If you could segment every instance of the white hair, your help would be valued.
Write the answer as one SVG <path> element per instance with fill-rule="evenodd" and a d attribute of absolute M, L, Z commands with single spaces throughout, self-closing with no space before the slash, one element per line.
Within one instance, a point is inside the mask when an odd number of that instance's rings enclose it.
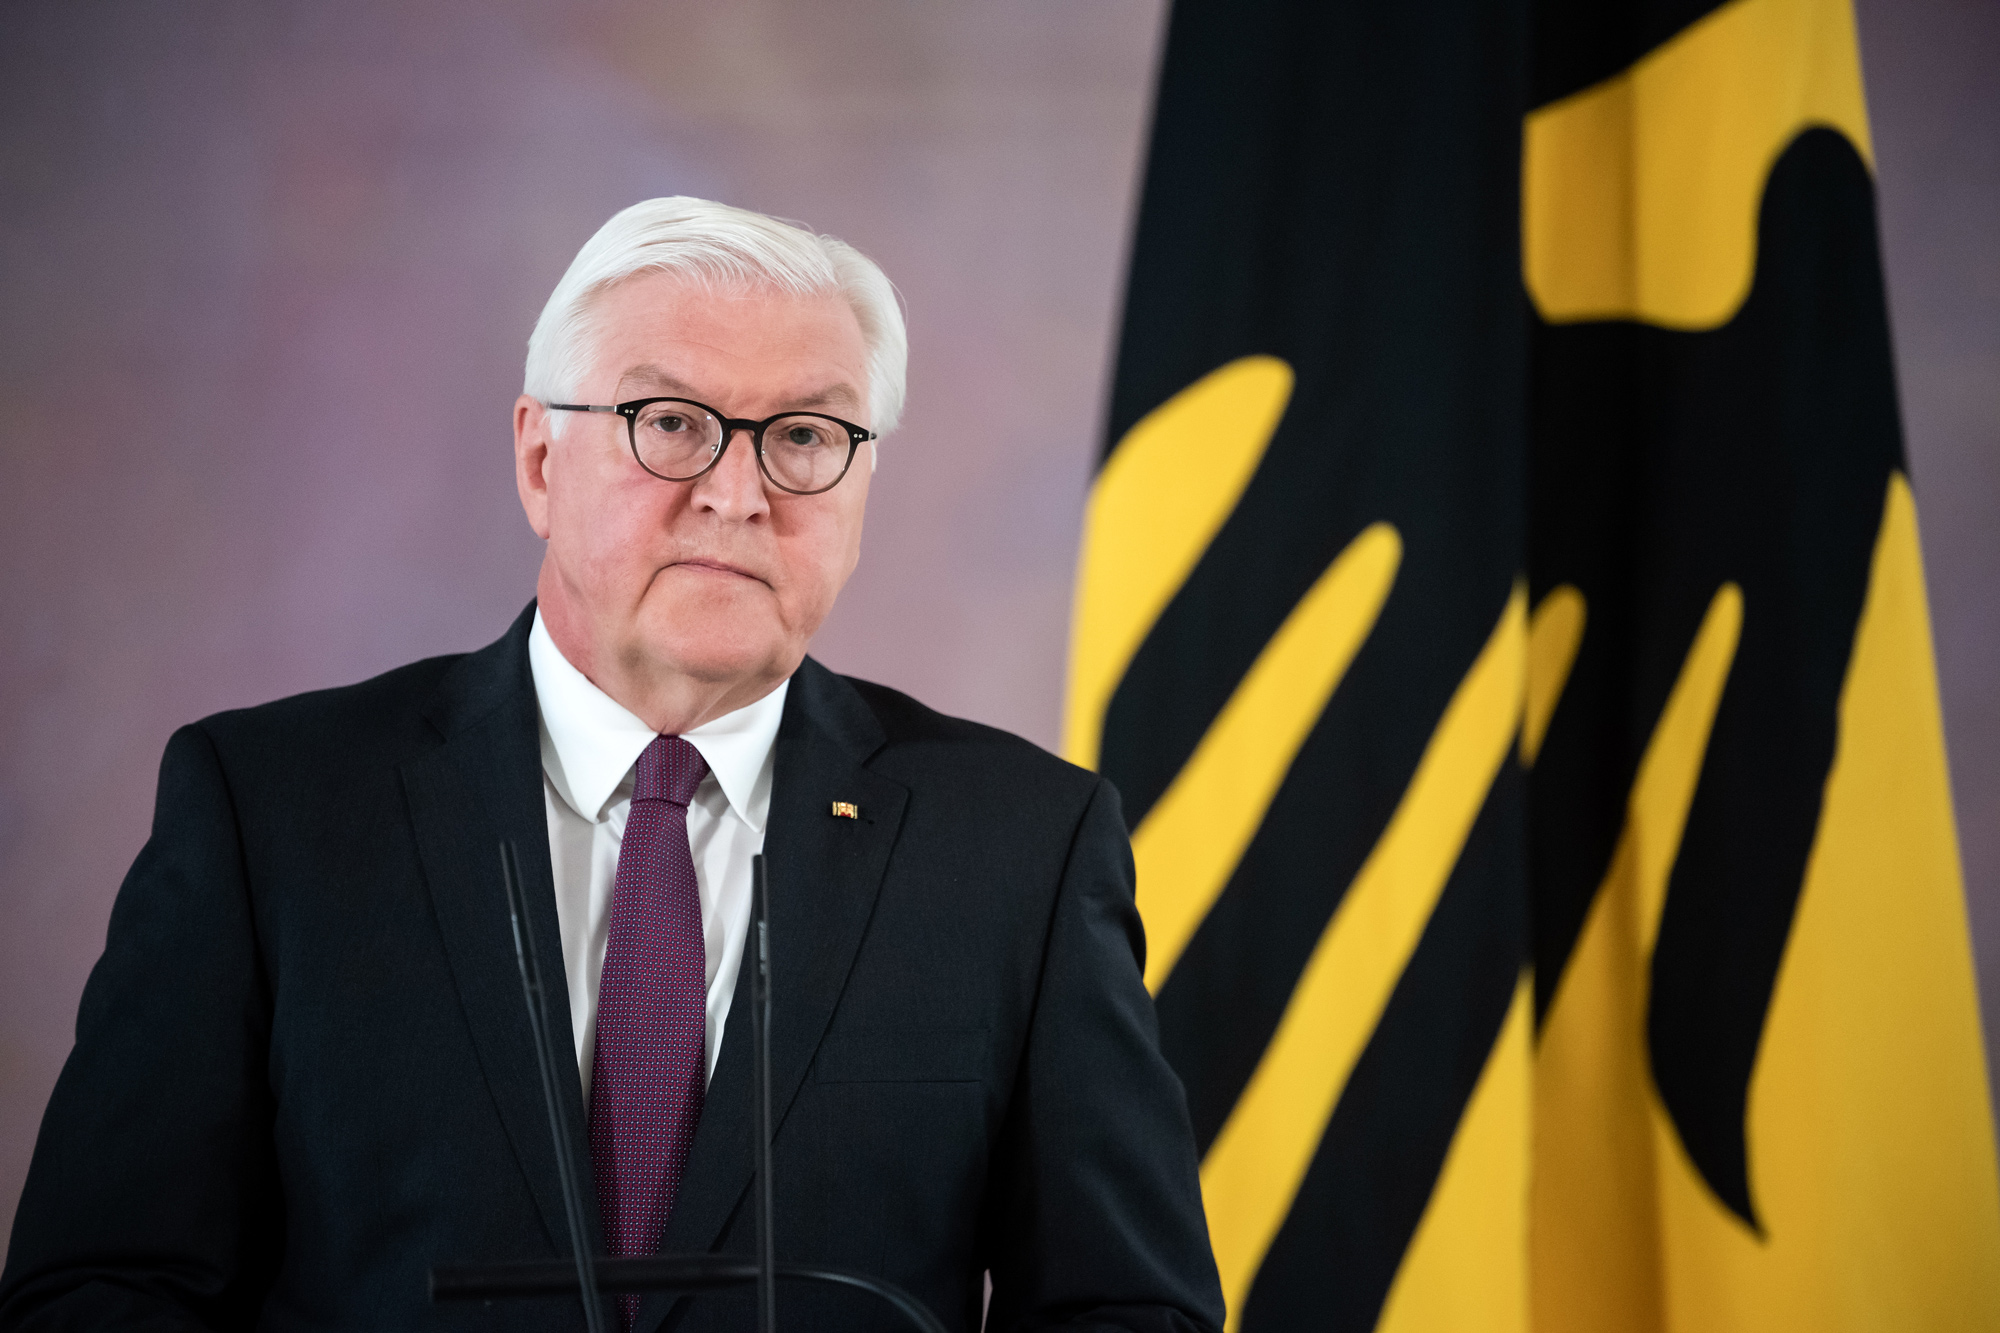
<path fill-rule="evenodd" d="M 869 428 L 884 436 L 897 424 L 906 397 L 907 331 L 897 292 L 878 266 L 845 242 L 763 214 L 697 198 L 675 196 L 642 201 L 617 213 L 583 246 L 551 294 L 528 340 L 524 393 L 544 403 L 574 402 L 597 349 L 596 297 L 614 284 L 642 273 L 674 273 L 723 288 L 767 287 L 798 295 L 840 294 L 856 315 L 867 353 Z M 550 414 L 550 434 L 559 434 L 564 414 Z"/>

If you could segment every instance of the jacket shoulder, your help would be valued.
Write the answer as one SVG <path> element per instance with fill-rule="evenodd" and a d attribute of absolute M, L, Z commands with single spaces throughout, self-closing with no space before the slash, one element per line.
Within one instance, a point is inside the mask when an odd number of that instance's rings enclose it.
<path fill-rule="evenodd" d="M 278 749 L 294 754 L 319 750 L 351 751 L 431 733 L 423 712 L 445 677 L 467 654 L 451 654 L 416 661 L 353 684 L 305 692 L 255 706 L 214 713 L 194 724 L 225 754 L 256 755 Z"/>
<path fill-rule="evenodd" d="M 858 678 L 843 676 L 883 729 L 884 745 L 877 761 L 895 767 L 913 766 L 931 771 L 946 770 L 982 785 L 1028 786 L 1047 793 L 1062 793 L 1085 803 L 1104 783 L 1098 775 L 1072 764 L 1017 735 L 992 726 L 939 712 L 895 689 Z"/>

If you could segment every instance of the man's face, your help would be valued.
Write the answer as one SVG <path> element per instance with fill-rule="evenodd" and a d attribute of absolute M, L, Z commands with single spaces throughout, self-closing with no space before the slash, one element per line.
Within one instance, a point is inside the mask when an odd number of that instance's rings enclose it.
<path fill-rule="evenodd" d="M 736 433 L 716 467 L 693 482 L 665 482 L 642 469 L 630 450 L 625 419 L 611 414 L 567 414 L 560 439 L 549 439 L 544 409 L 525 396 L 515 407 L 517 482 L 531 525 L 549 544 L 538 589 L 542 613 L 558 645 L 598 686 L 652 723 L 644 702 L 662 692 L 711 696 L 734 708 L 760 697 L 794 670 L 857 561 L 874 446 L 866 444 L 839 485 L 819 495 L 795 496 L 766 485 L 748 432 Z M 812 410 L 868 425 L 866 350 L 857 320 L 839 295 L 801 297 L 765 290 L 719 294 L 671 275 L 649 274 L 627 280 L 598 296 L 596 362 L 577 394 L 580 402 L 614 404 L 648 396 L 686 396 L 732 418 L 763 419 L 787 410 Z"/>

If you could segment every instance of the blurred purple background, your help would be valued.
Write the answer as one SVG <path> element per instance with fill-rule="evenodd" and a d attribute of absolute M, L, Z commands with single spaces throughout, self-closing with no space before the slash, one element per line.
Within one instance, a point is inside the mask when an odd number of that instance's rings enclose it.
<path fill-rule="evenodd" d="M 0 1220 L 9 1217 L 119 878 L 146 835 L 158 753 L 172 728 L 207 712 L 357 679 L 419 656 L 473 648 L 497 636 L 530 595 L 539 553 L 511 490 L 508 421 L 529 326 L 570 257 L 605 216 L 642 196 L 692 192 L 803 220 L 877 257 L 908 298 L 912 339 L 910 410 L 877 475 L 862 566 L 814 648 L 827 663 L 1054 745 L 1075 540 L 1098 433 L 1163 7 L 1159 0 L 691 0 L 571 4 L 15 3 L 0 11 L 0 442 L 10 500 L 0 553 Z M 1906 419 L 1924 530 L 1973 918 L 1992 1032 L 2000 1023 L 2000 337 L 2000 7 L 1973 0 L 1862 0 L 1861 12 Z"/>

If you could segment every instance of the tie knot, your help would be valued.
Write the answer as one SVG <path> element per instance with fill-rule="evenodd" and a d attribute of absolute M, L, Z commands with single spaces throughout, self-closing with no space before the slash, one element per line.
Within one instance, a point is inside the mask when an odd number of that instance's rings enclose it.
<path fill-rule="evenodd" d="M 643 751 L 635 765 L 633 800 L 664 800 L 683 807 L 688 805 L 700 783 L 710 770 L 699 752 L 690 742 L 679 736 L 659 735 Z"/>

